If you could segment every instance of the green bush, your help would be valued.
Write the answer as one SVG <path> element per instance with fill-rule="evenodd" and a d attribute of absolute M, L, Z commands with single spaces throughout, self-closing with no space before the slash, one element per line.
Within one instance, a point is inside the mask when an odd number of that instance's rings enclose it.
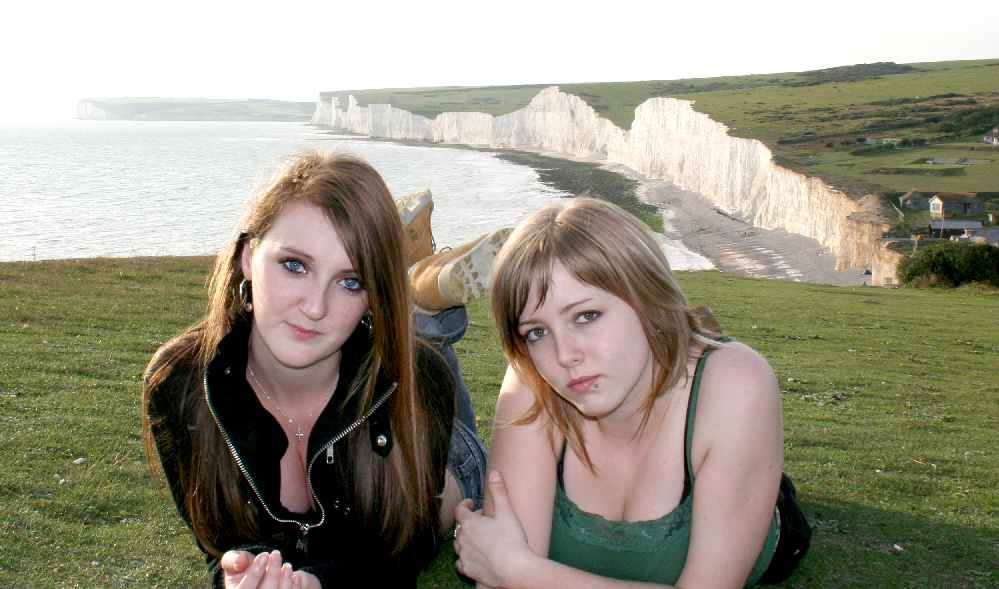
<path fill-rule="evenodd" d="M 935 126 L 936 130 L 951 134 L 956 137 L 972 135 L 978 135 L 986 133 L 994 126 L 999 118 L 999 102 L 988 105 L 958 110 L 949 115 Z"/>
<path fill-rule="evenodd" d="M 977 282 L 999 287 L 999 248 L 985 244 L 976 244 L 965 242 L 943 241 L 920 249 L 904 258 L 899 266 L 899 275 L 904 284 L 911 286 L 945 286 L 952 287 L 971 282 Z"/>

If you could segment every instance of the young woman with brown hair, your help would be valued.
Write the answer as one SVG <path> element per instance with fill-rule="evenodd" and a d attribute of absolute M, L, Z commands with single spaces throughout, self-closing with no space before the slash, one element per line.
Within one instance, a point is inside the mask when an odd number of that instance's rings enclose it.
<path fill-rule="evenodd" d="M 636 587 L 735 588 L 756 582 L 768 567 L 775 552 L 778 530 L 775 505 L 783 462 L 780 402 L 775 376 L 765 360 L 746 345 L 724 341 L 702 326 L 674 280 L 662 250 L 641 222 L 612 204 L 579 197 L 534 213 L 516 228 L 497 258 L 492 285 L 493 311 L 509 366 L 497 403 L 485 513 L 475 513 L 464 503 L 455 510 L 460 524 L 455 543 L 460 571 L 489 587 Z"/>
<path fill-rule="evenodd" d="M 251 205 L 237 238 L 218 256 L 210 279 L 208 310 L 201 321 L 161 347 L 149 364 L 144 378 L 143 401 L 147 454 L 154 465 L 156 455 L 181 515 L 190 526 L 210 566 L 214 585 L 230 587 L 413 586 L 419 570 L 436 554 L 442 529 L 448 528 L 453 506 L 462 497 L 480 497 L 484 452 L 469 424 L 455 420 L 456 395 L 467 403 L 467 391 L 455 392 L 461 376 L 429 344 L 414 335 L 407 271 L 406 239 L 397 209 L 382 178 L 367 164 L 355 158 L 312 153 L 295 159 Z M 448 347 L 465 329 L 463 308 L 421 318 L 423 324 L 435 324 L 434 342 L 453 358 Z"/>

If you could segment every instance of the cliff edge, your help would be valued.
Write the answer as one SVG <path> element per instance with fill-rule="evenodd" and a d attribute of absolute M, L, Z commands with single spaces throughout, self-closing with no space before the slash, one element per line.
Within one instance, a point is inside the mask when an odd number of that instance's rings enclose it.
<path fill-rule="evenodd" d="M 776 165 L 771 150 L 759 140 L 731 137 L 726 126 L 693 109 L 693 101 L 656 97 L 639 104 L 630 130 L 625 131 L 601 116 L 579 96 L 568 94 L 553 86 L 539 92 L 526 107 L 498 116 L 475 112 L 443 112 L 432 119 L 385 104 L 362 106 L 351 95 L 344 105 L 337 96 L 323 95 L 313 114 L 313 123 L 379 138 L 529 150 L 624 165 L 648 178 L 667 181 L 687 190 L 703 194 L 721 209 L 765 229 L 780 229 L 816 240 L 835 255 L 837 269 L 868 268 L 879 254 L 880 237 L 891 226 L 875 197 L 858 201 L 820 180 Z M 882 284 L 885 278 L 874 275 L 873 284 Z M 883 273 L 883 265 L 877 264 L 876 270 Z"/>

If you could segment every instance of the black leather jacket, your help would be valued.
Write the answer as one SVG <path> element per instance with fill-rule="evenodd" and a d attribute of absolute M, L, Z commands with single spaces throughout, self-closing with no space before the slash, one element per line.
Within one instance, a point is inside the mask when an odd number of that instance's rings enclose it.
<path fill-rule="evenodd" d="M 318 577 L 326 589 L 357 586 L 380 587 L 414 587 L 420 570 L 435 556 L 439 542 L 436 529 L 423 531 L 402 553 L 391 556 L 376 527 L 353 515 L 351 469 L 344 468 L 349 444 L 366 444 L 377 456 L 385 457 L 395 444 L 386 410 L 394 400 L 395 383 L 379 377 L 375 403 L 370 411 L 360 414 L 355 398 L 342 405 L 356 372 L 370 348 L 366 333 L 358 329 L 344 345 L 339 384 L 329 403 L 317 419 L 308 443 L 308 475 L 317 509 L 304 514 L 290 512 L 280 504 L 280 461 L 289 443 L 278 422 L 262 406 L 245 380 L 249 324 L 238 325 L 220 344 L 217 355 L 199 376 L 177 367 L 150 399 L 150 420 L 161 463 L 180 515 L 190 524 L 185 505 L 186 490 L 181 472 L 191 462 L 193 411 L 181 401 L 190 396 L 189 403 L 207 403 L 212 420 L 207 426 L 218 428 L 242 475 L 241 486 L 261 531 L 254 539 L 223 533 L 216 545 L 220 550 L 241 549 L 255 553 L 279 548 L 285 561 Z M 433 467 L 439 488 L 443 488 L 455 396 L 453 380 L 445 362 L 435 353 L 422 347 L 417 360 L 418 386 L 423 389 L 442 421 L 432 428 Z M 205 552 L 214 586 L 223 586 L 217 559 Z M 183 387 L 198 387 L 198 395 L 184 395 Z"/>

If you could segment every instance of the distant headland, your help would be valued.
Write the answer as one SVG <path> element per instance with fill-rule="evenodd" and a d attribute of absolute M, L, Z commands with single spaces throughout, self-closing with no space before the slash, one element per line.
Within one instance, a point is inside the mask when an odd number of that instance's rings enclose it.
<path fill-rule="evenodd" d="M 83 120 L 177 121 L 249 121 L 306 122 L 310 120 L 315 106 L 315 102 L 301 102 L 260 99 L 223 99 L 142 97 L 138 98 L 86 98 L 77 102 L 77 118 Z"/>

